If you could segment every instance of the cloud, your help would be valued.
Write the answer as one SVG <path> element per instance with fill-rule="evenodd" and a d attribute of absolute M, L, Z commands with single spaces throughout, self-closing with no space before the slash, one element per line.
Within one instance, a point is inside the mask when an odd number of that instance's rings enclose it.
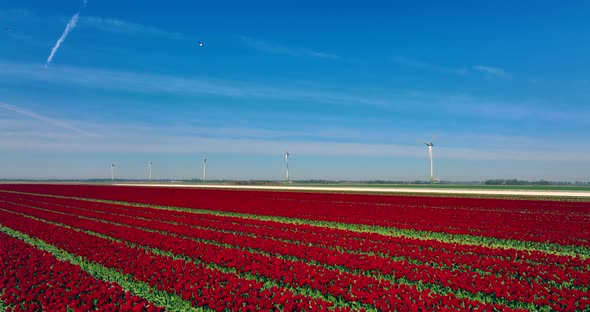
<path fill-rule="evenodd" d="M 123 35 L 135 35 L 150 36 L 180 40 L 187 39 L 183 34 L 176 32 L 171 32 L 147 25 L 140 24 L 112 18 L 106 18 L 90 16 L 84 16 L 80 18 L 80 25 L 83 26 L 97 29 L 101 31 Z"/>
<path fill-rule="evenodd" d="M 433 64 L 417 60 L 411 59 L 401 56 L 392 56 L 392 60 L 398 64 L 419 69 L 429 70 L 432 71 L 436 71 L 442 73 L 460 75 L 464 75 L 468 74 L 468 70 L 464 68 L 460 68 L 446 67 Z"/>
<path fill-rule="evenodd" d="M 91 137 L 96 137 L 97 135 L 78 128 L 67 122 L 62 120 L 51 118 L 17 106 L 2 102 L 0 102 L 0 108 L 37 120 L 53 126 L 67 130 L 73 131 L 81 135 Z"/>
<path fill-rule="evenodd" d="M 518 100 L 486 98 L 462 94 L 456 95 L 436 95 L 430 96 L 430 100 L 446 108 L 447 112 L 453 115 L 462 116 L 474 116 L 486 119 L 511 121 L 524 120 L 531 122 L 535 122 L 546 121 L 550 122 L 567 123 L 570 127 L 575 124 L 586 125 L 590 125 L 590 109 L 572 109 L 562 106 L 556 106 L 543 100 L 527 99 L 529 100 Z"/>
<path fill-rule="evenodd" d="M 105 137 L 91 138 L 82 142 L 67 140 L 48 141 L 40 137 L 16 136 L 12 134 L 0 133 L 0 138 L 4 150 L 11 151 L 55 152 L 148 153 L 199 154 L 205 149 L 209 153 L 239 155 L 278 155 L 287 147 L 297 155 L 318 156 L 396 157 L 425 158 L 427 154 L 424 146 L 419 144 L 400 144 L 368 143 L 361 140 L 352 142 L 336 142 L 328 140 L 310 141 L 295 139 L 267 139 L 199 136 L 198 135 L 182 136 L 175 134 L 166 135 L 157 133 L 138 131 L 130 132 L 128 128 L 120 128 L 116 125 L 109 125 L 110 133 L 105 133 Z M 437 159 L 500 161 L 568 161 L 589 162 L 588 151 L 583 149 L 574 151 L 522 148 L 516 146 L 509 148 L 500 147 L 492 148 L 483 146 L 463 147 L 446 146 L 438 143 L 435 147 L 435 154 Z"/>
<path fill-rule="evenodd" d="M 358 96 L 342 93 L 304 89 L 298 89 L 284 88 L 246 82 L 209 79 L 189 78 L 155 74 L 144 74 L 121 71 L 113 71 L 88 68 L 61 66 L 55 66 L 41 71 L 38 65 L 30 64 L 25 65 L 0 62 L 0 77 L 4 76 L 12 78 L 18 78 L 55 84 L 72 85 L 93 88 L 149 93 L 169 93 L 187 95 L 209 95 L 240 98 L 252 98 L 289 101 L 304 100 L 343 105 L 352 104 L 359 104 L 380 107 L 387 107 L 390 103 L 387 99 Z"/>
<path fill-rule="evenodd" d="M 473 71 L 483 73 L 490 77 L 500 78 L 505 79 L 512 79 L 512 75 L 503 69 L 502 68 L 480 65 L 476 65 L 471 67 L 470 69 L 461 67 L 447 67 L 434 64 L 418 60 L 408 58 L 401 56 L 393 56 L 392 59 L 395 63 L 405 66 L 411 67 L 424 70 L 434 71 L 447 74 L 462 75 L 467 75 Z"/>
<path fill-rule="evenodd" d="M 497 78 L 510 79 L 512 78 L 512 75 L 501 68 L 488 66 L 480 65 L 476 65 L 471 68 L 475 70 L 486 74 L 489 76 L 492 76 Z"/>
<path fill-rule="evenodd" d="M 150 94 L 172 94 L 180 96 L 214 96 L 245 99 L 278 100 L 273 102 L 280 104 L 286 104 L 294 102 L 322 103 L 346 107 L 365 107 L 381 111 L 404 113 L 410 113 L 418 109 L 430 109 L 454 118 L 458 116 L 472 116 L 500 120 L 527 120 L 533 117 L 537 121 L 564 121 L 586 124 L 590 122 L 589 111 L 569 111 L 562 107 L 556 109 L 541 101 L 529 100 L 492 99 L 462 94 L 431 94 L 424 92 L 407 92 L 393 93 L 389 90 L 374 92 L 370 95 L 365 96 L 349 92 L 341 92 L 312 88 L 297 88 L 240 81 L 221 80 L 206 78 L 194 78 L 155 74 L 95 69 L 91 68 L 62 66 L 53 66 L 44 71 L 40 65 L 30 64 L 4 63 L 0 61 L 0 79 L 4 78 L 43 82 L 53 85 L 74 86 L 95 89 Z"/>
<path fill-rule="evenodd" d="M 280 54 L 284 55 L 306 57 L 328 59 L 333 59 L 335 60 L 340 59 L 340 56 L 333 54 L 321 52 L 316 51 L 307 49 L 299 48 L 293 48 L 277 44 L 259 40 L 254 39 L 250 37 L 244 36 L 239 37 L 244 45 L 266 53 L 275 54 Z"/>
<path fill-rule="evenodd" d="M 15 31 L 9 31 L 11 32 L 6 32 L 6 35 L 16 40 L 26 41 L 30 41 L 33 37 L 32 36 L 18 33 L 13 32 Z"/>
<path fill-rule="evenodd" d="M 17 24 L 26 23 L 35 20 L 41 20 L 42 18 L 38 16 L 33 12 L 25 9 L 7 9 L 5 10 L 0 10 L 0 20 L 6 23 L 19 23 Z M 1 26 L 6 26 L 5 24 Z"/>
<path fill-rule="evenodd" d="M 153 26 L 136 23 L 114 18 L 91 16 L 79 16 L 77 23 L 77 27 L 84 27 L 93 28 L 105 32 L 122 35 L 133 36 L 149 36 L 179 40 L 188 39 L 183 33 L 167 31 Z M 22 25 L 54 25 L 55 23 L 64 21 L 65 17 L 51 16 L 38 16 L 35 12 L 25 9 L 8 9 L 6 10 L 0 10 L 0 20 L 8 23 Z M 88 4 L 84 1 L 82 7 L 83 8 Z"/>
<path fill-rule="evenodd" d="M 167 126 L 166 129 L 162 129 L 157 132 L 161 134 L 174 133 L 189 136 L 201 136 L 211 138 L 236 138 L 259 139 L 287 139 L 313 140 L 352 141 L 359 140 L 372 141 L 389 138 L 384 135 L 377 138 L 378 134 L 367 138 L 361 132 L 338 126 L 334 127 L 326 126 L 313 126 L 288 130 L 282 129 L 245 127 L 243 126 L 232 126 L 212 124 L 205 121 L 200 121 L 201 126 L 194 126 L 190 125 L 184 126 Z M 153 126 L 148 127 L 144 126 L 130 130 L 148 132 L 153 130 Z"/>

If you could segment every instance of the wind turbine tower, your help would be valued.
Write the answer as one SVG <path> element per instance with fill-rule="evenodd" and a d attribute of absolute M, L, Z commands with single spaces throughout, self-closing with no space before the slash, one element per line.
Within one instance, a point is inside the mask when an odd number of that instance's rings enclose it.
<path fill-rule="evenodd" d="M 152 161 L 149 161 L 148 165 L 149 171 L 149 181 L 153 180 L 152 179 Z"/>
<path fill-rule="evenodd" d="M 433 143 L 431 142 L 429 143 L 424 143 L 428 146 L 428 150 L 430 165 L 430 184 L 432 184 L 434 183 L 433 164 Z"/>
<path fill-rule="evenodd" d="M 286 169 L 286 183 L 289 183 L 289 170 L 288 159 L 290 154 L 286 151 L 285 153 Z"/>
<path fill-rule="evenodd" d="M 115 165 L 113 164 L 111 164 L 111 178 L 113 184 L 114 182 L 114 169 Z"/>
<path fill-rule="evenodd" d="M 202 157 L 203 174 L 203 177 L 202 180 L 204 184 L 206 181 L 206 165 L 207 159 L 204 154 Z"/>

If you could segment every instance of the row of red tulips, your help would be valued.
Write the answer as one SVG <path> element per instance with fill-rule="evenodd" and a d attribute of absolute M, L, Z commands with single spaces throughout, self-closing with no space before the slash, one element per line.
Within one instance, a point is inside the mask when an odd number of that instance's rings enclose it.
<path fill-rule="evenodd" d="M 179 235 L 176 239 L 209 244 L 246 253 L 246 260 L 254 254 L 270 257 L 280 257 L 295 263 L 307 263 L 314 267 L 356 275 L 368 275 L 380 281 L 391 281 L 393 276 L 411 285 L 426 285 L 453 296 L 455 291 L 463 296 L 467 291 L 484 301 L 497 297 L 512 307 L 521 307 L 516 301 L 550 307 L 556 310 L 572 310 L 588 308 L 589 260 L 584 257 L 556 256 L 540 252 L 529 252 L 460 245 L 438 241 L 428 241 L 333 229 L 224 215 L 228 211 L 244 213 L 241 202 L 234 202 L 240 209 L 231 208 L 231 200 L 195 197 L 193 201 L 204 201 L 210 206 L 205 208 L 223 215 L 200 214 L 144 208 L 52 197 L 31 196 L 0 191 L 0 198 L 13 202 L 61 212 L 57 222 L 68 214 L 83 215 L 113 224 L 124 223 L 139 231 L 143 228 L 162 232 L 160 240 Z M 527 216 L 542 224 L 549 217 L 567 217 L 561 223 L 586 224 L 587 210 L 583 204 L 541 202 L 538 207 L 497 207 L 491 206 L 471 207 L 467 206 L 447 207 L 448 202 L 441 201 L 438 207 L 430 207 L 432 213 L 484 211 L 505 218 L 508 213 L 518 215 L 516 219 Z M 293 214 L 301 218 L 334 220 L 333 216 L 314 217 L 309 208 L 326 201 L 330 194 L 310 194 L 310 200 L 294 197 L 267 196 L 267 192 L 247 192 L 252 194 L 245 196 L 245 206 L 258 205 L 250 208 L 271 211 L 265 215 L 283 216 Z M 347 213 L 345 205 L 352 205 L 363 196 L 355 195 L 350 198 L 343 196 L 343 201 L 327 202 L 327 212 L 333 212 L 340 221 L 348 222 L 356 215 Z M 374 211 L 391 209 L 403 211 L 398 216 L 404 218 L 408 208 L 386 200 L 366 200 L 367 207 L 376 206 Z M 329 301 L 344 299 L 350 302 L 358 300 L 335 296 L 323 290 L 323 298 Z M 72 226 L 89 225 L 93 221 L 80 219 L 72 215 Z M 276 278 L 254 273 L 257 279 L 276 281 Z M 292 213 L 299 201 L 304 209 Z M 473 223 L 471 233 L 478 233 L 478 224 Z M 298 288 L 317 290 L 306 283 Z M 585 237 L 589 234 L 582 230 L 578 237 Z M 366 305 L 377 306 L 374 302 L 363 301 Z M 428 207 L 416 207 L 418 211 L 426 211 Z M 44 219 L 54 212 L 44 211 Z M 182 255 L 178 250 L 162 249 Z M 118 201 L 122 195 L 115 192 L 114 196 Z M 18 210 L 26 207 L 16 205 L 11 207 Z M 272 205 L 281 213 L 272 213 Z M 371 225 L 371 209 L 367 219 Z M 343 204 L 345 214 L 338 209 Z M 546 235 L 538 231 L 537 236 L 542 237 Z M 238 272 L 251 274 L 252 270 Z M 363 207 L 363 203 L 358 203 L 357 207 Z M 389 272 L 383 266 L 392 268 Z M 145 201 L 140 197 L 135 201 Z"/>
<path fill-rule="evenodd" d="M 109 268 L 113 268 L 131 276 L 138 281 L 144 282 L 155 288 L 172 294 L 176 294 L 184 300 L 189 301 L 195 306 L 207 307 L 220 311 L 226 309 L 237 310 L 244 308 L 251 310 L 258 310 L 283 309 L 288 311 L 321 310 L 331 306 L 331 303 L 301 295 L 296 295 L 284 288 L 272 287 L 265 287 L 263 283 L 238 277 L 234 274 L 220 272 L 219 270 L 210 269 L 201 264 L 197 264 L 181 260 L 175 260 L 166 256 L 158 255 L 141 248 L 133 248 L 125 244 L 66 228 L 38 221 L 13 213 L 0 210 L 0 220 L 3 225 L 26 234 L 43 240 L 68 252 Z"/>
<path fill-rule="evenodd" d="M 564 298 L 585 298 L 590 294 L 587 290 L 572 289 L 568 287 L 556 287 L 548 281 L 530 273 L 524 278 L 517 279 L 496 274 L 483 276 L 461 269 L 448 269 L 414 264 L 404 260 L 395 261 L 391 259 L 365 255 L 361 256 L 323 248 L 308 246 L 307 242 L 303 241 L 299 244 L 283 242 L 279 244 L 266 238 L 240 235 L 225 233 L 231 228 L 221 229 L 222 231 L 205 230 L 185 225 L 164 223 L 159 220 L 151 220 L 118 214 L 114 215 L 83 209 L 44 204 L 42 206 L 66 213 L 73 217 L 82 216 L 136 227 L 141 227 L 198 239 L 216 242 L 244 250 L 256 250 L 279 256 L 290 256 L 300 261 L 313 262 L 354 272 L 363 272 L 364 274 L 393 276 L 415 282 L 419 282 L 447 287 L 454 291 L 466 291 L 479 296 L 487 294 L 487 299 L 502 298 L 511 301 L 517 301 L 539 305 L 548 305 L 555 309 L 569 309 L 580 304 L 579 300 L 565 301 Z M 568 283 L 572 281 L 580 282 L 580 278 L 587 278 L 589 274 L 576 271 L 570 269 Z M 548 275 L 553 275 L 557 278 L 562 271 L 553 269 L 553 272 L 544 272 Z M 288 239 L 294 242 L 298 238 L 294 235 Z M 26 212 L 31 214 L 31 210 L 25 207 Z M 511 272 L 511 275 L 518 275 L 518 272 Z M 62 216 L 54 216 L 57 221 Z M 161 218 L 165 219 L 167 215 L 163 214 Z M 567 307 L 564 302 L 573 305 Z M 432 242 L 435 248 L 437 242 Z M 44 218 L 51 217 L 45 214 Z"/>
<path fill-rule="evenodd" d="M 270 215 L 352 223 L 359 223 L 427 231 L 437 231 L 454 234 L 466 234 L 500 238 L 564 244 L 590 246 L 590 234 L 585 229 L 590 222 L 590 203 L 571 202 L 514 200 L 489 199 L 359 195 L 347 194 L 317 194 L 286 192 L 240 191 L 157 188 L 151 187 L 92 186 L 86 185 L 70 186 L 62 185 L 2 185 L 1 189 L 38 193 L 47 193 L 60 195 L 145 203 L 150 204 L 186 207 L 266 215 Z"/>
<path fill-rule="evenodd" d="M 20 208 L 12 207 L 11 209 L 22 211 L 40 218 L 71 225 L 96 232 L 144 246 L 172 252 L 178 255 L 190 257 L 209 264 L 214 264 L 234 269 L 242 273 L 248 273 L 265 279 L 269 279 L 289 287 L 308 289 L 313 293 L 321 292 L 321 296 L 352 306 L 356 302 L 383 310 L 400 309 L 406 309 L 413 306 L 429 310 L 444 308 L 460 309 L 469 308 L 480 309 L 485 308 L 490 309 L 509 310 L 506 306 L 495 304 L 486 304 L 472 300 L 458 298 L 452 294 L 439 295 L 428 290 L 418 291 L 415 286 L 393 284 L 386 280 L 378 279 L 360 274 L 355 274 L 344 271 L 333 270 L 317 265 L 312 265 L 304 262 L 288 260 L 283 258 L 235 249 L 230 249 L 215 245 L 201 243 L 191 240 L 168 235 L 144 231 L 133 228 L 83 219 L 74 216 L 54 214 L 47 211 L 43 211 L 27 208 Z"/>
<path fill-rule="evenodd" d="M 124 291 L 119 285 L 96 279 L 80 268 L 65 261 L 57 259 L 49 253 L 35 248 L 20 240 L 0 232 L 0 287 L 0 293 L 4 293 L 0 299 L 9 311 L 64 311 L 68 310 L 79 311 L 113 311 L 117 310 L 128 311 L 159 311 L 163 310 L 141 298 Z"/>
<path fill-rule="evenodd" d="M 178 211 L 163 211 L 158 209 L 92 202 L 80 200 L 15 194 L 5 194 L 7 199 L 25 204 L 37 204 L 41 203 L 50 208 L 68 207 L 93 211 L 100 213 L 99 218 L 104 214 L 108 214 L 157 220 L 207 229 L 260 237 L 268 237 L 272 239 L 321 247 L 328 246 L 333 249 L 395 257 L 401 257 L 438 267 L 458 267 L 462 269 L 529 279 L 534 276 L 546 282 L 571 283 L 582 285 L 590 283 L 590 260 L 570 257 L 531 253 L 525 253 L 507 249 L 488 248 L 484 246 L 460 245 L 384 235 L 318 227 L 301 224 L 287 224 L 279 222 L 240 218 L 229 216 L 219 216 Z"/>

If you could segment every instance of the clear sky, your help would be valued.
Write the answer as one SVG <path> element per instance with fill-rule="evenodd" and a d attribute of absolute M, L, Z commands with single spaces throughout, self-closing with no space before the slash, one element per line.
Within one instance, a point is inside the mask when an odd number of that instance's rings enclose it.
<path fill-rule="evenodd" d="M 0 6 L 0 178 L 110 178 L 110 165 L 115 162 L 117 178 L 146 178 L 148 160 L 153 162 L 153 178 L 193 178 L 201 175 L 201 155 L 206 153 L 209 179 L 283 179 L 285 150 L 289 151 L 290 176 L 294 179 L 429 180 L 427 142 L 434 140 L 435 178 L 443 180 L 478 180 L 502 178 L 590 181 L 590 2 L 582 1 L 364 1 L 261 1 L 123 1 L 116 0 L 59 1 L 1 0 Z"/>

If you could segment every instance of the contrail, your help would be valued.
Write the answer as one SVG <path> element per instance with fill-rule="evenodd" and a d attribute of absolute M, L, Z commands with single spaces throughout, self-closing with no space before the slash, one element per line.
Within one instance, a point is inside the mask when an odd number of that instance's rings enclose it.
<path fill-rule="evenodd" d="M 25 109 L 18 106 L 12 105 L 4 102 L 0 102 L 0 109 L 5 109 L 28 117 L 36 120 L 41 121 L 54 126 L 69 130 L 74 131 L 84 136 L 94 137 L 99 136 L 76 127 L 65 121 L 48 117 Z"/>
<path fill-rule="evenodd" d="M 65 39 L 71 30 L 75 27 L 79 17 L 79 12 L 77 12 L 70 20 L 67 24 L 65 29 L 63 33 L 59 39 L 58 39 L 49 56 L 47 60 L 46 66 L 51 62 L 55 54 L 59 48 L 61 44 Z"/>

